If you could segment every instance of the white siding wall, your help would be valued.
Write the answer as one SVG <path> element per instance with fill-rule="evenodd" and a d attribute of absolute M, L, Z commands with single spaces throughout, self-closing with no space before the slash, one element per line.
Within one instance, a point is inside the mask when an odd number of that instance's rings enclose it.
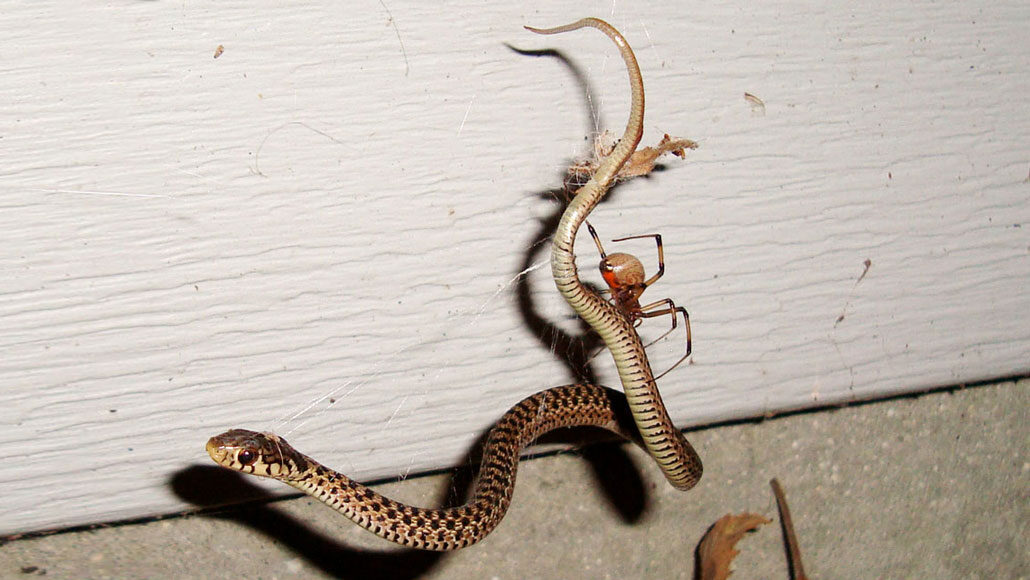
<path fill-rule="evenodd" d="M 1030 226 L 1029 5 L 1023 1 L 848 5 L 820 10 L 805 2 L 693 5 L 654 1 L 585 3 L 562 9 L 551 2 L 449 3 L 386 1 L 350 2 L 348 8 L 304 8 L 270 2 L 9 3 L 0 14 L 0 353 L 0 534 L 182 510 L 168 482 L 191 465 L 207 465 L 205 439 L 231 426 L 277 430 L 307 452 L 362 479 L 452 465 L 505 408 L 536 390 L 570 381 L 568 369 L 531 333 L 511 290 L 517 272 L 546 260 L 546 249 L 530 247 L 557 206 L 546 197 L 569 162 L 588 151 L 595 107 L 602 127 L 621 131 L 629 102 L 624 70 L 612 45 L 596 30 L 543 38 L 521 30 L 595 15 L 611 19 L 637 49 L 647 88 L 646 145 L 666 132 L 700 141 L 701 148 L 657 175 L 623 186 L 591 219 L 605 238 L 661 231 L 666 242 L 667 275 L 648 295 L 673 298 L 692 312 L 696 355 L 661 382 L 673 417 L 684 426 L 1016 374 L 1030 371 Z M 544 266 L 529 276 L 536 315 L 574 329 Z M 659 369 L 679 352 L 678 336 L 653 347 Z M 570 61 L 521 55 L 511 49 L 559 49 Z M 587 238 L 579 245 L 582 269 L 593 277 L 594 249 Z M 603 355 L 594 364 L 607 384 L 617 384 Z M 628 246 L 653 269 L 653 246 Z M 764 116 L 744 101 L 745 90 L 765 100 Z"/>

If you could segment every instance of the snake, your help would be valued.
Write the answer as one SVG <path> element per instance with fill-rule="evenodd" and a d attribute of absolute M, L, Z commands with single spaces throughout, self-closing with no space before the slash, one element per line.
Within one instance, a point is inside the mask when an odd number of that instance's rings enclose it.
<path fill-rule="evenodd" d="M 445 551 L 467 547 L 485 538 L 500 522 L 511 503 L 521 451 L 543 434 L 563 427 L 596 426 L 642 444 L 674 487 L 685 491 L 696 485 L 703 473 L 699 455 L 673 423 L 663 403 L 642 342 L 629 318 L 579 280 L 573 246 L 580 226 L 614 182 L 619 171 L 635 150 L 642 134 L 644 106 L 643 83 L 635 55 L 624 37 L 605 20 L 587 18 L 556 28 L 525 28 L 537 34 L 556 34 L 588 27 L 600 30 L 616 44 L 630 75 L 631 111 L 625 132 L 613 152 L 600 163 L 590 180 L 577 190 L 562 216 L 552 241 L 551 263 L 554 282 L 565 300 L 599 335 L 614 358 L 624 393 L 599 385 L 575 384 L 549 388 L 527 397 L 505 412 L 489 431 L 482 452 L 483 458 L 468 501 L 460 506 L 437 508 L 416 507 L 393 500 L 300 452 L 276 434 L 235 428 L 209 439 L 205 450 L 218 465 L 247 474 L 277 479 L 321 501 L 370 532 L 401 545 L 424 550 Z"/>

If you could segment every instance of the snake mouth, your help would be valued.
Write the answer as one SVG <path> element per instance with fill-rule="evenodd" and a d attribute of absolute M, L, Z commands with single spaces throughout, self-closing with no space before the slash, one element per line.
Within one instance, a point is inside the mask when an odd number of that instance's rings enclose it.
<path fill-rule="evenodd" d="M 206 444 L 206 450 L 209 455 L 216 463 L 223 464 L 223 461 L 227 454 L 226 450 L 222 447 L 221 447 L 217 441 L 217 437 L 211 437 Z"/>

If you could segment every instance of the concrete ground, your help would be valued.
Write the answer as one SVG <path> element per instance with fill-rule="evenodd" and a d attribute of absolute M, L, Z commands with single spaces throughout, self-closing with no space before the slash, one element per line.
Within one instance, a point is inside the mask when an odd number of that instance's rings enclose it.
<path fill-rule="evenodd" d="M 1030 380 L 987 385 L 688 432 L 704 459 L 707 472 L 697 488 L 685 493 L 673 490 L 640 450 L 626 445 L 601 445 L 582 451 L 538 458 L 523 463 L 511 511 L 496 531 L 476 547 L 444 555 L 396 549 L 306 497 L 256 505 L 210 514 L 12 541 L 0 547 L 0 578 L 98 578 L 473 578 L 496 579 L 549 578 L 693 578 L 695 546 L 708 527 L 724 513 L 756 512 L 775 520 L 739 542 L 734 578 L 788 579 L 770 478 L 777 477 L 786 488 L 808 575 L 817 579 L 888 578 L 1030 578 L 1030 457 Z M 201 469 L 174 484 L 177 492 L 199 504 L 218 501 L 211 489 L 247 490 L 247 484 L 233 473 Z M 443 474 L 381 485 L 378 489 L 401 500 L 424 505 L 438 505 L 451 476 Z"/>

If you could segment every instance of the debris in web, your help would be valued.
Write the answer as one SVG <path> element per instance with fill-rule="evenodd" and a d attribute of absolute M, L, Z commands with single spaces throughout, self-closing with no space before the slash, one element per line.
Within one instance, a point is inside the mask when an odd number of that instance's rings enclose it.
<path fill-rule="evenodd" d="M 694 141 L 688 139 L 672 138 L 666 133 L 656 146 L 637 149 L 616 175 L 616 180 L 625 180 L 650 174 L 654 169 L 659 158 L 668 153 L 684 159 L 687 149 L 696 149 L 699 145 Z M 618 142 L 615 136 L 608 131 L 604 131 L 594 140 L 594 153 L 591 159 L 579 162 L 568 169 L 568 182 L 574 184 L 581 184 L 586 182 L 596 171 L 599 165 L 611 154 Z"/>

